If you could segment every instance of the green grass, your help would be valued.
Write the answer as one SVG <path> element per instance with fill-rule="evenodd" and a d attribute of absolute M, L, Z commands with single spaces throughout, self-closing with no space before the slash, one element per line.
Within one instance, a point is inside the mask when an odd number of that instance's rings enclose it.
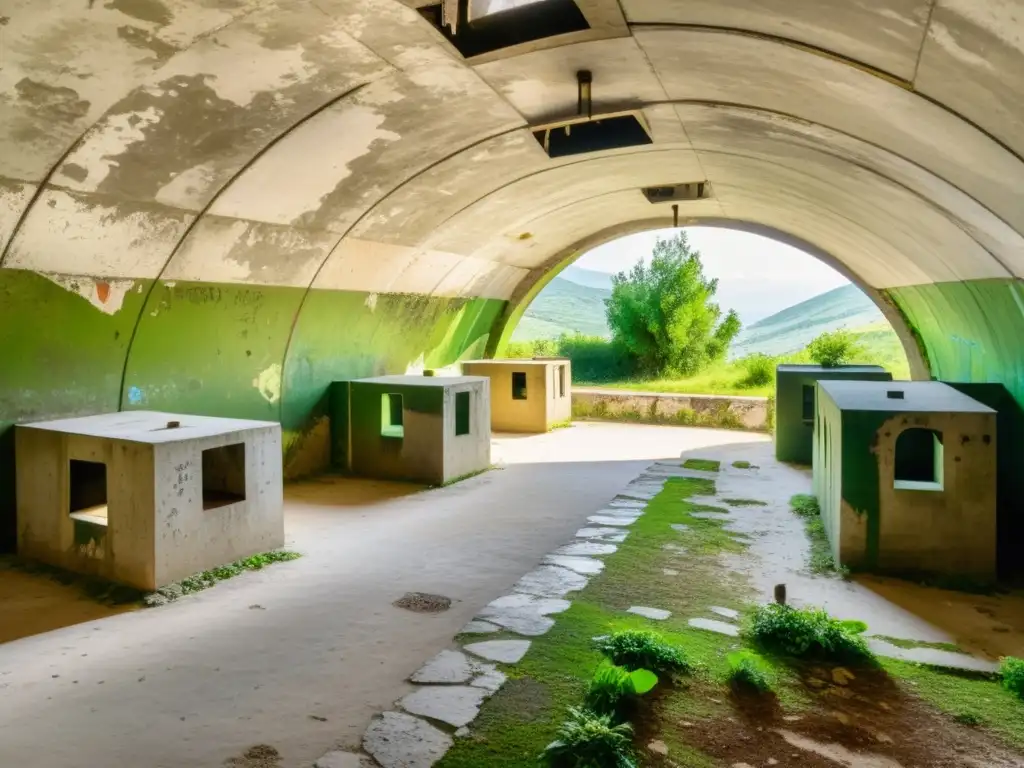
<path fill-rule="evenodd" d="M 905 639 L 882 635 L 873 635 L 873 637 L 898 647 L 906 649 L 925 648 L 958 653 L 965 653 L 962 649 L 954 643 L 920 641 Z"/>
<path fill-rule="evenodd" d="M 749 461 L 741 460 L 739 461 L 735 461 L 732 463 L 732 467 L 738 469 L 758 469 L 759 467 L 750 463 Z"/>
<path fill-rule="evenodd" d="M 965 713 L 983 723 L 984 727 L 1018 750 L 1024 749 L 1024 704 L 1012 693 L 1002 687 L 997 677 L 944 670 L 924 665 L 884 658 L 879 658 L 879 664 L 909 694 L 918 696 L 940 711 L 945 712 L 955 719 L 963 717 Z"/>
<path fill-rule="evenodd" d="M 694 470 L 713 472 L 718 472 L 720 468 L 720 462 L 715 460 L 702 459 L 696 458 L 686 459 L 682 464 L 683 468 Z"/>
<path fill-rule="evenodd" d="M 805 529 L 810 545 L 808 556 L 808 568 L 810 572 L 819 575 L 836 574 L 844 578 L 849 577 L 849 569 L 836 563 L 820 513 L 820 508 L 815 497 L 808 494 L 797 494 L 790 498 L 791 511 L 804 520 Z"/>
<path fill-rule="evenodd" d="M 535 768 L 538 755 L 555 737 L 569 707 L 581 704 L 594 671 L 604 658 L 593 637 L 629 630 L 655 630 L 666 644 L 682 649 L 695 671 L 659 694 L 657 706 L 662 731 L 655 737 L 664 740 L 676 764 L 698 767 L 716 765 L 712 760 L 685 743 L 685 730 L 678 722 L 694 715 L 729 715 L 726 655 L 737 639 L 688 627 L 687 618 L 715 605 L 741 609 L 752 595 L 744 579 L 727 572 L 719 562 L 720 553 L 745 551 L 747 540 L 724 529 L 722 522 L 691 517 L 701 506 L 688 499 L 714 493 L 714 481 L 702 478 L 671 478 L 631 529 L 630 535 L 616 553 L 605 558 L 606 569 L 575 597 L 569 610 L 557 616 L 555 625 L 546 635 L 536 638 L 524 659 L 516 665 L 501 665 L 511 680 L 484 705 L 469 738 L 456 740 L 455 746 L 439 764 L 440 768 L 482 768 L 493 765 L 505 768 Z M 807 698 L 794 675 L 785 667 L 773 669 L 779 699 L 794 710 L 807 706 Z M 664 622 L 655 622 L 624 612 L 635 604 L 672 610 L 672 616 Z M 686 569 L 686 578 L 666 578 L 663 567 Z M 686 523 L 688 530 L 679 532 L 669 528 L 672 523 Z M 686 554 L 663 548 L 668 544 L 684 547 Z"/>
<path fill-rule="evenodd" d="M 723 502 L 730 506 L 739 507 L 765 507 L 769 505 L 765 502 L 760 500 L 743 498 L 724 498 Z"/>

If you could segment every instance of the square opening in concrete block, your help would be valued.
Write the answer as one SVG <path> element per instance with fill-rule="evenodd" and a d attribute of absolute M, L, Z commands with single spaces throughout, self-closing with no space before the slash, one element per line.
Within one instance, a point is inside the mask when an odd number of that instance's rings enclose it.
<path fill-rule="evenodd" d="M 208 510 L 230 505 L 246 500 L 245 451 L 245 443 L 236 443 L 202 451 L 202 487 L 203 509 Z"/>
<path fill-rule="evenodd" d="M 894 488 L 898 490 L 943 491 L 943 445 L 941 432 L 920 428 L 911 428 L 902 432 L 897 439 L 895 446 L 894 467 Z"/>
<path fill-rule="evenodd" d="M 402 394 L 386 393 L 382 395 L 381 430 L 381 435 L 386 437 L 399 438 L 404 438 L 404 407 Z"/>
<path fill-rule="evenodd" d="M 561 364 L 558 368 L 558 390 L 560 399 L 566 397 L 566 366 Z"/>
<path fill-rule="evenodd" d="M 105 463 L 71 459 L 69 463 L 69 513 L 72 518 L 85 522 L 106 526 L 108 521 L 107 494 L 107 469 Z"/>
<path fill-rule="evenodd" d="M 470 416 L 471 392 L 457 392 L 455 395 L 455 435 L 457 436 L 470 434 Z"/>
<path fill-rule="evenodd" d="M 803 385 L 802 390 L 802 419 L 806 422 L 813 422 L 815 413 L 815 387 L 812 383 L 811 385 Z"/>
<path fill-rule="evenodd" d="M 521 372 L 517 371 L 512 373 L 511 385 L 512 387 L 512 398 L 515 400 L 527 400 L 527 379 L 526 372 Z"/>

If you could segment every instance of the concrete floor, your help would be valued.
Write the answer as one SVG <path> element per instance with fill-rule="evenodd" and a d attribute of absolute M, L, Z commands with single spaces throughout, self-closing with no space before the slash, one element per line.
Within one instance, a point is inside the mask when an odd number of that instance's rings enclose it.
<path fill-rule="evenodd" d="M 214 768 L 254 744 L 271 744 L 283 754 L 281 768 L 306 766 L 331 748 L 357 745 L 373 714 L 388 708 L 411 688 L 404 680 L 439 649 L 486 603 L 504 593 L 545 554 L 568 540 L 581 523 L 654 459 L 679 456 L 683 452 L 731 444 L 766 445 L 765 436 L 709 430 L 605 424 L 582 424 L 542 436 L 496 436 L 493 457 L 503 468 L 447 488 L 423 492 L 398 484 L 329 479 L 290 486 L 286 504 L 287 546 L 305 557 L 237 578 L 167 606 L 103 618 L 0 645 L 0 765 L 58 768 L 117 765 L 151 768 Z M 451 596 L 453 607 L 443 614 L 421 615 L 394 608 L 390 603 L 410 590 Z"/>

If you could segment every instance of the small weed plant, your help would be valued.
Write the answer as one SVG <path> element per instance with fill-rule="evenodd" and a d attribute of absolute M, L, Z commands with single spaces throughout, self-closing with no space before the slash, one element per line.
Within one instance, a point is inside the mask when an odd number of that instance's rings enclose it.
<path fill-rule="evenodd" d="M 1000 670 L 1002 677 L 1002 682 L 1004 687 L 1011 692 L 1017 695 L 1020 699 L 1024 700 L 1024 660 L 1013 657 L 1006 657 L 1001 660 Z"/>
<path fill-rule="evenodd" d="M 657 674 L 667 676 L 690 671 L 692 667 L 682 649 L 668 642 L 660 635 L 652 631 L 640 630 L 628 630 L 615 633 L 599 643 L 598 647 L 613 663 L 630 671 L 642 669 L 651 670 Z"/>
<path fill-rule="evenodd" d="M 768 506 L 767 502 L 755 499 L 739 498 L 726 498 L 722 501 L 730 506 L 739 507 L 764 507 Z"/>
<path fill-rule="evenodd" d="M 301 555 L 295 552 L 278 550 L 254 555 L 231 563 L 201 572 L 182 580 L 180 584 L 182 594 L 188 594 L 203 590 L 212 586 L 217 582 L 237 576 L 246 571 L 260 570 L 265 567 L 274 563 L 298 559 Z"/>
<path fill-rule="evenodd" d="M 816 518 L 820 516 L 820 508 L 817 500 L 814 496 L 807 494 L 798 494 L 791 497 L 790 502 L 792 511 L 799 516 L 805 518 Z"/>
<path fill-rule="evenodd" d="M 743 358 L 739 362 L 743 367 L 745 374 L 739 383 L 740 388 L 746 389 L 770 385 L 774 378 L 777 360 L 762 353 L 756 353 Z"/>
<path fill-rule="evenodd" d="M 621 667 L 604 661 L 595 672 L 586 695 L 585 704 L 590 711 L 610 717 L 617 722 L 623 720 L 627 711 L 634 701 L 636 696 L 649 692 L 659 681 L 654 673 L 644 669 L 630 671 Z"/>
<path fill-rule="evenodd" d="M 973 727 L 979 726 L 983 723 L 983 719 L 976 713 L 968 711 L 964 711 L 954 715 L 954 720 L 958 723 L 966 726 Z"/>
<path fill-rule="evenodd" d="M 748 632 L 752 639 L 761 647 L 769 651 L 799 658 L 829 660 L 848 662 L 870 662 L 874 657 L 861 636 L 820 608 L 800 609 L 778 604 L 766 604 L 758 607 L 754 610 Z"/>
<path fill-rule="evenodd" d="M 842 330 L 823 333 L 811 341 L 807 348 L 807 352 L 812 360 L 819 365 L 826 368 L 838 367 L 848 362 L 862 353 L 862 351 L 856 342 L 856 337 L 848 331 Z"/>
<path fill-rule="evenodd" d="M 555 741 L 548 745 L 540 757 L 540 762 L 550 768 L 636 768 L 637 764 L 632 747 L 632 728 L 628 723 L 614 724 L 609 716 L 598 715 L 584 708 L 569 708 L 569 718 L 561 725 Z"/>
<path fill-rule="evenodd" d="M 770 667 L 762 658 L 752 651 L 743 650 L 728 654 L 726 658 L 729 667 L 728 678 L 731 685 L 739 691 L 755 691 L 759 693 L 765 693 L 771 690 L 773 685 Z"/>

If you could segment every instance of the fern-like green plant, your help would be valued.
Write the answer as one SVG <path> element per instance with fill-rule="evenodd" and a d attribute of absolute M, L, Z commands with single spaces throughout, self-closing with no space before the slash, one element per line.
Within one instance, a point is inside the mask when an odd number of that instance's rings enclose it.
<path fill-rule="evenodd" d="M 751 638 L 761 647 L 771 651 L 795 657 L 854 662 L 865 662 L 873 660 L 874 656 L 868 648 L 861 634 L 833 618 L 823 610 L 814 608 L 800 609 L 774 603 L 758 606 L 753 612 L 748 631 Z"/>
<path fill-rule="evenodd" d="M 560 727 L 555 741 L 548 745 L 539 758 L 540 762 L 550 768 L 637 768 L 632 746 L 632 728 L 628 723 L 614 724 L 609 716 L 597 714 L 584 708 L 569 708 L 568 713 L 569 717 Z"/>
<path fill-rule="evenodd" d="M 642 669 L 630 671 L 624 668 L 604 661 L 596 670 L 589 686 L 585 699 L 586 707 L 597 714 L 610 716 L 617 720 L 623 719 L 628 707 L 632 704 L 634 697 L 649 692 L 658 682 L 657 676 L 651 671 Z"/>
<path fill-rule="evenodd" d="M 660 675 L 670 675 L 691 670 L 692 666 L 682 649 L 670 643 L 657 633 L 646 630 L 626 630 L 615 633 L 599 642 L 598 647 L 613 663 L 629 670 L 648 669 Z"/>

